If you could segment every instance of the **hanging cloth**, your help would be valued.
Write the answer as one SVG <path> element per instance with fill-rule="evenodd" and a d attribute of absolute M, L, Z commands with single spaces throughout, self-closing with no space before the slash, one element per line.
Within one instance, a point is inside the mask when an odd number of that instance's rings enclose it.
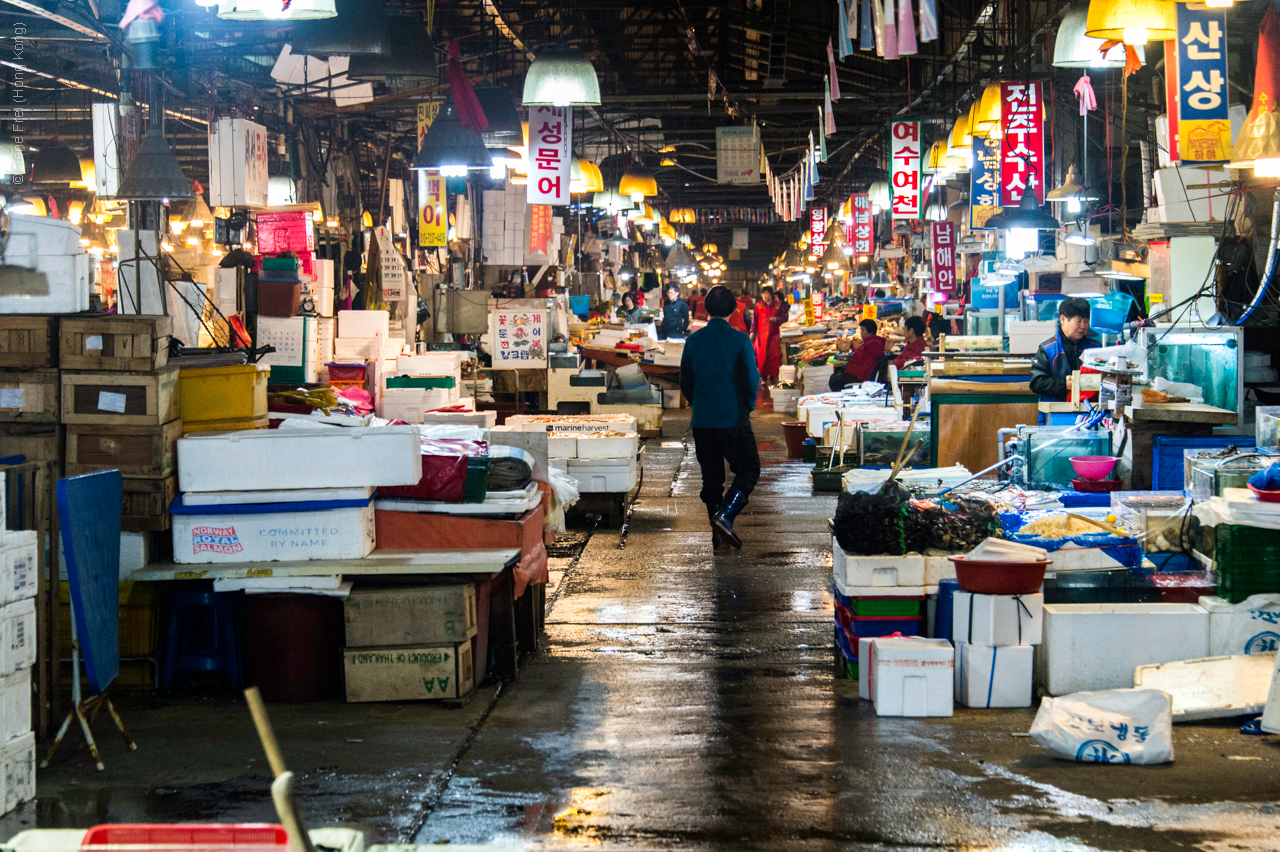
<path fill-rule="evenodd" d="M 828 92 L 829 101 L 839 100 L 840 96 L 837 68 L 832 40 L 829 38 L 827 49 L 827 53 L 829 65 Z"/>
<path fill-rule="evenodd" d="M 919 10 L 920 18 L 920 40 L 926 42 L 936 41 L 939 37 L 939 31 L 936 6 L 936 0 L 919 0 L 920 4 Z"/>
<path fill-rule="evenodd" d="M 818 134 L 818 145 L 817 162 L 827 162 L 828 157 L 825 139 L 827 134 L 825 131 L 825 126 L 831 119 L 829 111 L 824 118 L 824 107 L 818 106 L 819 118 L 819 124 L 823 131 Z"/>
<path fill-rule="evenodd" d="M 918 51 L 918 46 L 911 0 L 898 0 L 898 16 L 897 25 L 899 56 L 905 56 L 915 55 Z"/>
<path fill-rule="evenodd" d="M 850 28 L 851 24 L 856 28 L 857 19 L 850 16 L 846 5 L 845 0 L 837 0 L 838 8 L 838 42 L 839 46 L 838 55 L 842 61 L 853 52 L 853 45 Z M 852 4 L 858 0 L 850 0 Z"/>
<path fill-rule="evenodd" d="M 883 44 L 883 58 L 890 60 L 895 60 L 900 58 L 895 9 L 895 0 L 884 0 L 882 7 L 879 0 L 873 0 L 877 5 L 880 11 L 881 28 L 883 32 L 882 40 Z M 909 0 L 902 0 L 902 2 L 909 2 Z"/>
<path fill-rule="evenodd" d="M 458 41 L 449 41 L 446 45 L 449 54 L 448 75 L 450 89 L 460 122 L 463 127 L 482 133 L 487 129 L 489 122 L 467 76 L 461 60 L 460 47 Z"/>
<path fill-rule="evenodd" d="M 879 0 L 860 0 L 861 8 L 859 33 L 860 41 L 859 48 L 864 51 L 877 50 L 876 28 L 873 19 L 873 13 L 872 4 Z M 857 0 L 850 0 L 851 3 Z"/>
<path fill-rule="evenodd" d="M 1072 89 L 1078 98 L 1079 104 L 1079 115 L 1084 116 L 1090 111 L 1097 109 L 1097 102 L 1090 78 L 1087 72 L 1085 71 Z"/>
<path fill-rule="evenodd" d="M 834 113 L 832 99 L 829 90 L 826 95 L 824 106 L 825 120 L 823 127 L 824 135 L 827 136 L 834 135 L 837 129 L 834 117 Z M 823 160 L 825 162 L 826 158 L 824 153 Z"/>

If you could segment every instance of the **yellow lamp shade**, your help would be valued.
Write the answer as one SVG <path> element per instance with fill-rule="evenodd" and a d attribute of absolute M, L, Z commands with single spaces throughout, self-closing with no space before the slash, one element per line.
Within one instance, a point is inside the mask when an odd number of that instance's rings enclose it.
<path fill-rule="evenodd" d="M 666 239 L 674 242 L 677 238 L 677 234 L 674 228 L 669 222 L 664 221 L 659 223 L 657 231 L 660 238 Z"/>
<path fill-rule="evenodd" d="M 1165 0 L 1090 0 L 1085 33 L 1090 37 L 1113 41 L 1120 41 L 1132 45 L 1141 45 L 1154 41 L 1167 41 L 1176 38 L 1176 5 Z"/>
<path fill-rule="evenodd" d="M 370 211 L 365 211 L 362 215 L 362 225 L 366 228 L 373 228 L 373 220 Z"/>
<path fill-rule="evenodd" d="M 669 217 L 669 221 L 674 224 L 694 224 L 696 221 L 696 214 L 692 208 L 684 207 L 672 209 Z"/>
<path fill-rule="evenodd" d="M 975 102 L 968 115 L 969 131 L 972 136 L 990 138 L 993 130 L 999 133 L 1001 118 L 1001 83 L 997 81 L 990 84 L 985 88 L 981 97 Z"/>
<path fill-rule="evenodd" d="M 624 173 L 620 181 L 619 190 L 621 194 L 629 196 L 635 201 L 639 201 L 646 197 L 656 196 L 658 191 L 656 181 L 652 173 L 638 164 L 633 166 Z"/>
<path fill-rule="evenodd" d="M 603 178 L 599 168 L 588 160 L 582 158 L 578 158 L 571 162 L 571 178 L 570 189 L 572 193 L 598 192 L 604 190 Z"/>
<path fill-rule="evenodd" d="M 924 162 L 923 170 L 927 173 L 935 173 L 939 171 L 947 157 L 947 142 L 942 140 L 934 142 L 930 148 Z"/>
<path fill-rule="evenodd" d="M 970 114 L 962 114 L 956 119 L 951 132 L 946 142 L 946 156 L 961 156 L 963 152 L 972 150 L 972 141 L 973 135 L 970 129 Z"/>
<path fill-rule="evenodd" d="M 82 175 L 82 180 L 74 181 L 68 185 L 72 188 L 77 188 L 88 189 L 96 192 L 96 170 L 95 161 L 91 158 L 80 158 L 80 164 Z"/>
<path fill-rule="evenodd" d="M 718 254 L 718 245 L 711 243 L 707 243 L 702 246 L 703 253 L 708 254 Z"/>
<path fill-rule="evenodd" d="M 1233 148 L 1233 157 L 1227 168 L 1234 169 L 1254 169 L 1256 177 L 1280 177 L 1280 113 L 1273 111 L 1259 111 L 1255 110 L 1244 124 Z"/>

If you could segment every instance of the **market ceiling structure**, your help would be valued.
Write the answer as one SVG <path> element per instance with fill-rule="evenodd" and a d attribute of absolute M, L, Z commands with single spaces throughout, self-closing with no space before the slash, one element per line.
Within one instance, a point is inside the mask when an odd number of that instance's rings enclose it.
<path fill-rule="evenodd" d="M 212 116 L 248 115 L 285 135 L 347 122 L 362 172 L 370 177 L 360 186 L 366 208 L 382 203 L 376 187 L 389 159 L 391 175 L 407 177 L 416 146 L 416 105 L 446 92 L 444 43 L 457 40 L 472 82 L 488 80 L 518 99 L 531 58 L 561 38 L 583 51 L 598 72 L 603 104 L 578 112 L 577 148 L 615 179 L 634 156 L 657 172 L 660 208 L 768 210 L 773 206 L 764 185 L 733 186 L 716 183 L 716 127 L 757 123 L 774 174 L 784 174 L 800 161 L 815 130 L 828 69 L 827 45 L 837 29 L 835 0 L 668 0 L 643 4 L 606 0 L 455 0 L 387 0 L 384 13 L 416 17 L 435 41 L 419 38 L 420 50 L 437 50 L 437 80 L 376 80 L 371 101 L 347 105 L 279 84 L 270 71 L 293 34 L 288 22 L 246 23 L 220 20 L 212 9 L 190 0 L 165 0 L 158 75 L 122 75 L 140 103 L 163 103 L 171 118 L 165 132 L 190 177 L 203 181 L 207 174 L 207 122 Z M 837 65 L 841 97 L 834 107 L 837 135 L 828 138 L 829 160 L 819 168 L 818 199 L 833 202 L 883 176 L 886 123 L 897 115 L 933 119 L 932 132 L 940 135 L 991 79 L 1006 75 L 1048 72 L 1046 41 L 1066 5 L 1035 0 L 939 0 L 940 40 L 920 44 L 920 54 L 891 62 L 858 50 Z M 0 55 L 1 77 L 10 89 L 18 66 L 27 69 L 26 146 L 35 149 L 55 135 L 86 157 L 91 146 L 90 102 L 118 96 L 123 84 L 117 61 L 126 45 L 116 23 L 124 10 L 122 0 L 0 0 L 0 20 L 6 35 L 19 23 L 27 29 L 21 55 Z M 778 254 L 797 224 L 752 224 L 752 255 Z M 1151 85 L 1131 86 L 1132 125 L 1146 131 L 1146 113 L 1156 109 Z M 726 242 L 736 214 L 690 226 L 696 239 Z M 378 2 L 338 2 L 340 20 L 378 13 Z M 280 168 L 281 156 L 272 150 L 272 168 Z"/>

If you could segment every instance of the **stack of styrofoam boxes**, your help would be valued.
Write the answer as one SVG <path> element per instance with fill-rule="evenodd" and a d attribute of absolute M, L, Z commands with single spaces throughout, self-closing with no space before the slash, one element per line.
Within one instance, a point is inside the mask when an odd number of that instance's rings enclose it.
<path fill-rule="evenodd" d="M 81 232 L 79 226 L 52 218 L 12 213 L 8 215 L 7 238 L 4 259 L 5 265 L 25 267 L 45 274 L 48 285 L 47 293 L 40 295 L 0 295 L 0 315 L 17 314 L 54 314 L 83 312 L 89 309 L 91 292 L 89 269 L 89 257 L 79 243 Z"/>
<path fill-rule="evenodd" d="M 625 493 L 637 487 L 639 470 L 639 438 L 636 418 L 625 414 L 599 415 L 524 415 L 507 418 L 507 425 L 523 431 L 548 431 L 549 465 L 576 479 L 581 493 Z"/>
<path fill-rule="evenodd" d="M 362 360 L 366 361 L 394 359 L 398 356 L 403 345 L 403 339 L 390 339 L 390 317 L 386 311 L 379 310 L 345 311 L 338 311 L 337 336 L 335 340 L 334 356 L 337 361 Z"/>
<path fill-rule="evenodd" d="M 526 188 L 522 186 L 509 185 L 503 190 L 484 191 L 483 197 L 482 249 L 486 264 L 501 266 L 517 266 L 522 264 L 527 246 L 528 234 Z"/>
<path fill-rule="evenodd" d="M 926 586 L 925 557 L 918 554 L 899 556 L 862 556 L 846 553 L 833 535 L 832 544 L 835 611 L 835 640 L 842 671 L 850 677 L 859 677 L 861 657 L 860 640 L 900 633 L 905 636 L 926 635 L 926 597 L 937 592 L 937 588 Z"/>
<path fill-rule="evenodd" d="M 1280 376 L 1272 365 L 1272 357 L 1270 353 L 1258 351 L 1246 351 L 1244 355 L 1245 383 L 1254 384 L 1274 384 Z"/>
<path fill-rule="evenodd" d="M 316 259 L 313 264 L 315 269 L 312 281 L 309 286 L 304 283 L 304 288 L 310 292 L 315 301 L 316 312 L 321 317 L 334 317 L 335 287 L 335 276 L 334 261 L 329 259 Z"/>
<path fill-rule="evenodd" d="M 805 364 L 802 371 L 803 395 L 823 394 L 829 392 L 829 382 L 834 370 L 833 366 L 825 364 Z"/>
<path fill-rule="evenodd" d="M 1041 344 L 1050 339 L 1056 334 L 1057 324 L 1056 320 L 1043 321 L 1033 320 L 1028 321 L 1016 320 L 1010 320 L 1007 324 L 1009 342 L 1008 347 L 1009 354 L 1035 354 Z"/>
<path fill-rule="evenodd" d="M 3 605 L 0 609 L 0 747 L 4 764 L 3 805 L 6 813 L 35 796 L 35 736 L 32 730 L 32 699 L 31 670 L 36 658 L 36 613 L 35 600 L 38 578 L 36 531 L 0 531 L 0 587 L 3 591 Z"/>
<path fill-rule="evenodd" d="M 395 377 L 408 377 L 408 387 L 387 387 L 392 375 L 385 375 L 379 401 L 382 418 L 402 420 L 412 424 L 421 424 L 426 411 L 454 406 L 461 403 L 461 374 L 462 352 L 435 352 L 416 355 L 399 355 L 393 372 Z"/>
<path fill-rule="evenodd" d="M 373 489 L 380 486 L 416 485 L 422 476 L 420 433 L 415 425 L 329 429 L 282 429 L 200 434 L 182 439 L 177 443 L 179 499 L 173 505 L 173 560 L 179 563 L 230 563 L 365 558 L 375 544 Z"/>
<path fill-rule="evenodd" d="M 951 717 L 954 711 L 953 690 L 954 651 L 948 640 L 901 636 L 886 636 L 859 640 L 860 652 L 867 661 L 859 670 L 859 694 L 862 699 L 872 701 L 878 716 L 910 717 Z"/>
<path fill-rule="evenodd" d="M 972 708 L 1007 708 L 1031 706 L 1033 676 L 1034 646 L 1041 644 L 1043 633 L 1044 603 L 1043 594 L 995 595 L 958 591 L 954 593 L 953 628 L 952 636 L 955 641 L 955 701 Z"/>

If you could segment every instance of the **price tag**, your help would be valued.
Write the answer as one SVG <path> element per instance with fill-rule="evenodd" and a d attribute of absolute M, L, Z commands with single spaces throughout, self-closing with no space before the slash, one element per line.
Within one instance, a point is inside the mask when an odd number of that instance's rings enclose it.
<path fill-rule="evenodd" d="M 878 306 L 873 304 L 863 305 L 862 313 L 863 319 L 867 319 L 876 320 L 878 317 Z"/>
<path fill-rule="evenodd" d="M 24 389 L 20 388 L 0 388 L 0 409 L 20 409 L 23 407 Z"/>
<path fill-rule="evenodd" d="M 97 410 L 123 414 L 126 408 L 126 394 L 107 392 L 104 391 L 99 393 Z"/>
<path fill-rule="evenodd" d="M 90 335 L 85 337 L 84 342 L 84 349 L 87 351 L 99 351 L 103 350 L 103 339 L 101 335 Z"/>

